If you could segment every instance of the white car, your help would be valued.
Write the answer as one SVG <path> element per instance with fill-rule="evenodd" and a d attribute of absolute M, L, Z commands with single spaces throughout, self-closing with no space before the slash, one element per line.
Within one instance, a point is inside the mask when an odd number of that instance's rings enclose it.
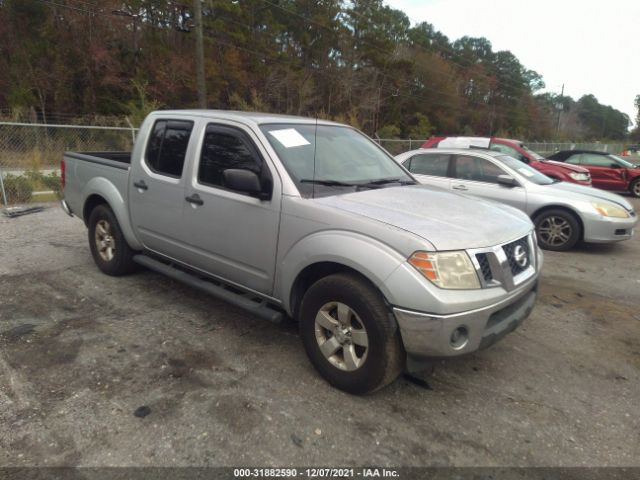
<path fill-rule="evenodd" d="M 421 183 L 501 202 L 522 210 L 531 217 L 535 225 L 539 243 L 542 248 L 559 251 L 571 249 L 578 241 L 598 243 L 615 242 L 631 238 L 638 218 L 631 204 L 621 196 L 606 191 L 551 179 L 524 163 L 500 152 L 481 149 L 449 149 L 439 148 L 414 150 L 395 156 L 396 160 L 411 172 Z"/>

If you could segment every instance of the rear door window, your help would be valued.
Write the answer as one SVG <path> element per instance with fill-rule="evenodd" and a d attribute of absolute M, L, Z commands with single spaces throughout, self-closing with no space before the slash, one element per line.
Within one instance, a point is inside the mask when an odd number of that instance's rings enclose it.
<path fill-rule="evenodd" d="M 145 155 L 145 161 L 148 167 L 155 173 L 179 179 L 182 175 L 186 154 L 193 126 L 193 122 L 189 121 L 169 120 L 158 120 L 154 125 L 150 134 Z"/>
<path fill-rule="evenodd" d="M 497 183 L 497 177 L 505 173 L 505 172 L 496 165 L 484 159 L 476 157 L 464 155 L 457 155 L 455 158 L 455 178 L 462 180 L 469 180 L 490 183 Z"/>
<path fill-rule="evenodd" d="M 403 164 L 410 172 L 415 174 L 442 177 L 447 177 L 449 168 L 450 155 L 446 154 L 436 154 L 426 153 L 413 156 Z"/>

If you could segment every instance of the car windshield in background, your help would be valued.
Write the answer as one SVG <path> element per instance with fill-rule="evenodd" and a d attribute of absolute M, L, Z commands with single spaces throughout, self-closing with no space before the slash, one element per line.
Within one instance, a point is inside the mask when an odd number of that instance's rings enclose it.
<path fill-rule="evenodd" d="M 260 127 L 304 197 L 332 195 L 360 190 L 416 183 L 398 164 L 366 136 L 351 128 L 339 126 L 307 124 L 265 124 Z"/>
<path fill-rule="evenodd" d="M 636 165 L 616 155 L 609 155 L 610 157 L 614 159 L 619 163 L 623 165 L 624 167 L 629 168 L 636 168 Z"/>
<path fill-rule="evenodd" d="M 557 182 L 519 160 L 507 155 L 503 155 L 503 156 L 496 157 L 505 164 L 517 172 L 528 180 L 539 185 L 547 185 L 555 183 Z"/>
<path fill-rule="evenodd" d="M 527 146 L 523 145 L 522 144 L 522 149 L 524 150 L 537 160 L 545 160 L 545 158 L 541 155 L 534 151 L 528 148 Z"/>

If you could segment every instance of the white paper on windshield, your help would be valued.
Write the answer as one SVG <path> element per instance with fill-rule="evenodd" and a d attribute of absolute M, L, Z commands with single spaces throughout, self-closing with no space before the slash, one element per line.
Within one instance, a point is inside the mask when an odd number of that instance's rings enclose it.
<path fill-rule="evenodd" d="M 520 168 L 518 169 L 519 173 L 520 173 L 527 177 L 531 177 L 534 176 L 534 173 L 530 172 L 530 171 L 524 168 Z"/>
<path fill-rule="evenodd" d="M 292 128 L 287 129 L 275 130 L 269 132 L 272 136 L 276 138 L 285 148 L 289 148 L 307 145 L 311 145 L 296 129 Z"/>

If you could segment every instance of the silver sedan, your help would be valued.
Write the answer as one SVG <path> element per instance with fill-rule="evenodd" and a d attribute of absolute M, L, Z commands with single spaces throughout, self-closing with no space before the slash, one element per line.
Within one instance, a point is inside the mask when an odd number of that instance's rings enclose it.
<path fill-rule="evenodd" d="M 535 224 L 540 246 L 545 249 L 561 251 L 570 249 L 579 241 L 599 243 L 614 242 L 631 238 L 638 218 L 631 204 L 621 196 L 606 191 L 551 179 L 520 161 L 502 153 L 486 150 L 450 149 L 419 149 L 397 155 L 395 159 L 411 172 L 421 183 L 435 186 L 508 204 L 527 213 Z"/>

